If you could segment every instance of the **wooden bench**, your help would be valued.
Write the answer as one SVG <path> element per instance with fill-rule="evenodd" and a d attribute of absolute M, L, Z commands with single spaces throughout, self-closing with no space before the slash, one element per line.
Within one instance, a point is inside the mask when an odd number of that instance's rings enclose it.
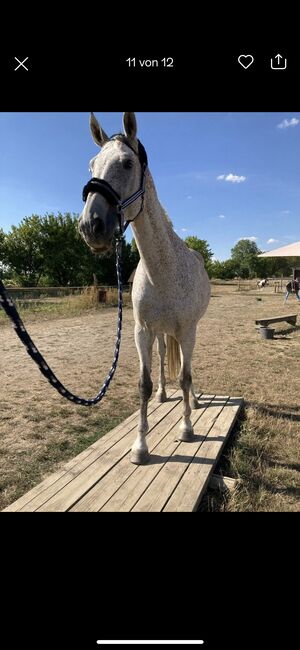
<path fill-rule="evenodd" d="M 277 317 L 264 318 L 256 319 L 255 322 L 256 325 L 260 325 L 262 327 L 268 327 L 269 324 L 278 322 L 282 321 L 286 321 L 286 322 L 295 326 L 296 324 L 297 318 L 297 314 L 286 314 L 288 315 L 276 316 Z"/>
<path fill-rule="evenodd" d="M 133 465 L 129 459 L 131 446 L 136 438 L 139 414 L 138 410 L 64 466 L 6 508 L 5 511 L 61 511 L 65 512 L 96 511 L 195 511 L 213 475 L 213 471 L 243 405 L 243 398 L 218 395 L 200 395 L 199 408 L 192 411 L 191 419 L 194 427 L 195 437 L 193 442 L 181 442 L 177 439 L 182 413 L 182 391 L 169 391 L 167 402 L 159 405 L 153 398 L 148 407 L 150 429 L 147 438 L 151 455 L 149 463 L 144 466 Z"/>

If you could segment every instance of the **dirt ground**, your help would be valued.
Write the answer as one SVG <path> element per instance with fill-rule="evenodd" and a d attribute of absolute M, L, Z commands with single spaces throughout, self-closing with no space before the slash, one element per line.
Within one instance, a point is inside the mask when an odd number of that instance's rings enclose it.
<path fill-rule="evenodd" d="M 272 447 L 270 462 L 290 472 L 291 489 L 286 489 L 285 478 L 278 487 L 279 495 L 268 509 L 299 510 L 300 428 L 299 396 L 300 392 L 300 314 L 295 328 L 285 323 L 277 323 L 275 340 L 262 340 L 255 326 L 255 318 L 286 313 L 300 313 L 300 307 L 293 296 L 283 306 L 283 294 L 273 294 L 271 288 L 262 291 L 238 292 L 214 285 L 209 307 L 205 316 L 199 323 L 193 366 L 195 388 L 201 392 L 244 396 L 246 403 L 247 432 L 252 425 L 258 430 L 261 423 L 269 427 L 268 436 L 276 436 L 277 444 Z M 33 363 L 8 322 L 1 323 L 0 330 L 1 355 L 0 362 L 2 397 L 0 408 L 0 508 L 2 509 L 38 482 L 138 408 L 139 400 L 137 383 L 139 371 L 138 358 L 134 342 L 132 309 L 128 306 L 124 311 L 122 343 L 118 369 L 107 395 L 100 405 L 90 408 L 75 406 L 56 393 Z M 112 362 L 115 339 L 117 310 L 109 307 L 75 317 L 28 323 L 30 335 L 54 372 L 70 390 L 84 397 L 92 397 L 97 393 Z M 153 380 L 156 389 L 158 360 L 155 348 L 153 363 Z"/>

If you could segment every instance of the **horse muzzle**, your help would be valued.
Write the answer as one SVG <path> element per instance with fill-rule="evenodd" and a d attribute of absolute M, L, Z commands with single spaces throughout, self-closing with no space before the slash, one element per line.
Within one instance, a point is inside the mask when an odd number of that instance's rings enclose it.
<path fill-rule="evenodd" d="M 118 222 L 117 216 L 114 210 L 114 214 L 109 214 L 104 218 L 100 216 L 96 213 L 92 213 L 87 216 L 82 215 L 79 220 L 79 231 L 86 243 L 94 253 L 103 253 L 111 249 L 114 235 Z"/>

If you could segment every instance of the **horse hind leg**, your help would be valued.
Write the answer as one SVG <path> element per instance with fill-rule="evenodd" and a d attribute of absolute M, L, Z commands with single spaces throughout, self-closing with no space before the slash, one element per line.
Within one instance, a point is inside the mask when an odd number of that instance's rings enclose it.
<path fill-rule="evenodd" d="M 165 388 L 166 384 L 164 365 L 166 353 L 166 346 L 163 334 L 157 334 L 157 347 L 159 355 L 159 382 L 158 389 L 156 393 L 156 398 L 159 403 L 163 403 L 167 400 L 167 396 Z"/>
<path fill-rule="evenodd" d="M 138 326 L 135 326 L 135 340 L 140 360 L 140 379 L 139 383 L 140 399 L 140 412 L 137 437 L 132 447 L 130 459 L 132 463 L 140 465 L 147 463 L 150 457 L 146 440 L 146 435 L 149 430 L 147 416 L 147 410 L 148 402 L 151 396 L 153 384 L 151 378 L 151 361 L 152 347 L 154 339 L 153 335 L 149 330 L 145 330 Z"/>

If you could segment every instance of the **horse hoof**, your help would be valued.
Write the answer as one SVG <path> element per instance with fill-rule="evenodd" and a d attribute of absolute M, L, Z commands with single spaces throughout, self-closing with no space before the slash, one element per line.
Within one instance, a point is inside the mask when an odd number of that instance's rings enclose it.
<path fill-rule="evenodd" d="M 150 458 L 150 455 L 147 449 L 142 449 L 138 450 L 132 450 L 130 458 L 131 463 L 138 465 L 143 465 L 147 464 Z"/>
<path fill-rule="evenodd" d="M 156 394 L 156 400 L 160 403 L 165 403 L 163 402 L 167 401 L 167 396 L 165 391 L 158 391 Z"/>
<path fill-rule="evenodd" d="M 186 432 L 181 432 L 179 436 L 178 435 L 178 440 L 184 442 L 192 442 L 194 439 L 194 433 L 192 432 L 188 432 L 188 431 Z"/>
<path fill-rule="evenodd" d="M 195 398 L 193 398 L 192 403 L 192 409 L 196 409 L 200 408 L 201 405 L 200 405 L 199 401 Z"/>
<path fill-rule="evenodd" d="M 184 425 L 180 427 L 180 433 L 178 437 L 178 440 L 185 442 L 190 442 L 194 440 L 194 432 L 192 426 L 190 426 Z"/>

